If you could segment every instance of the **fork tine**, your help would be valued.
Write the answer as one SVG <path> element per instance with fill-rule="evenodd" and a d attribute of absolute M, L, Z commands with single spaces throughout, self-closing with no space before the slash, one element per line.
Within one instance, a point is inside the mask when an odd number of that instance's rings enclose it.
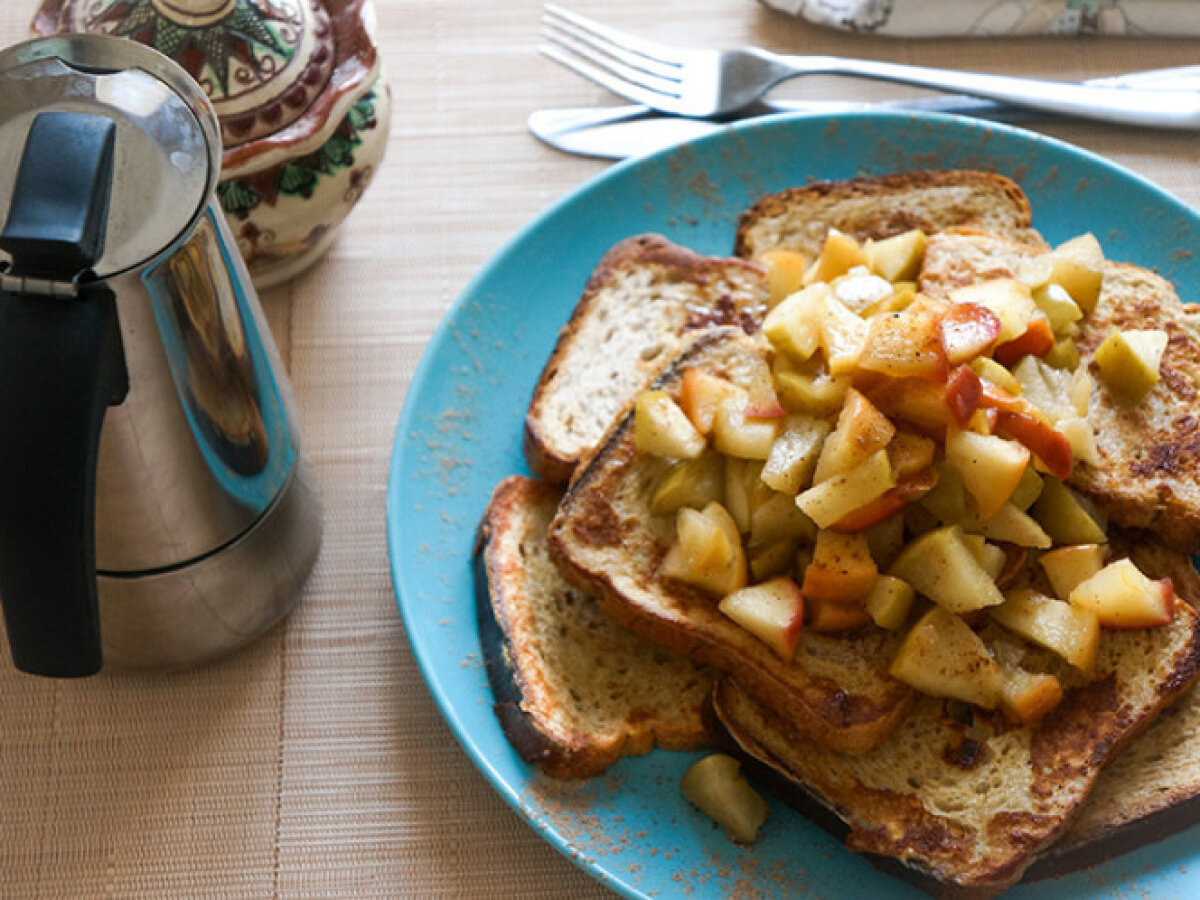
<path fill-rule="evenodd" d="M 577 24 L 577 16 L 556 18 L 555 12 L 547 12 L 541 20 L 543 32 L 550 31 L 572 38 L 574 50 L 585 47 L 618 61 L 630 69 L 640 71 L 654 77 L 677 81 L 682 67 L 678 61 L 666 61 L 648 56 L 631 48 L 622 41 L 638 40 L 603 26 L 584 27 Z M 590 57 L 602 66 L 607 62 Z M 558 9 L 551 6 L 549 10 Z"/>
<path fill-rule="evenodd" d="M 548 27 L 542 29 L 541 34 L 550 46 L 556 46 L 560 51 L 571 54 L 576 59 L 587 63 L 596 70 L 601 70 L 624 83 L 642 88 L 662 97 L 678 97 L 678 80 L 661 78 L 597 50 L 567 34 L 560 33 Z"/>
<path fill-rule="evenodd" d="M 652 90 L 613 74 L 610 68 L 602 68 L 554 44 L 543 44 L 537 48 L 542 54 L 579 75 L 607 89 L 613 93 L 644 105 L 661 108 L 667 102 L 676 99 L 676 95 L 672 95 Z"/>
<path fill-rule="evenodd" d="M 543 23 L 548 18 L 558 19 L 578 32 L 584 32 L 603 40 L 610 46 L 617 47 L 641 56 L 644 60 L 643 65 L 648 62 L 668 66 L 679 66 L 676 49 L 668 45 L 654 42 L 603 24 L 570 11 L 551 3 L 543 3 Z"/>

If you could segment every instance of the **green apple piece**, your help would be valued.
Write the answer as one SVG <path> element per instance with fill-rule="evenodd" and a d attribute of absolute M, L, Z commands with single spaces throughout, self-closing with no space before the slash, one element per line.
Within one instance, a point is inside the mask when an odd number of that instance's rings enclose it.
<path fill-rule="evenodd" d="M 893 563 L 887 573 L 906 582 L 918 592 L 952 613 L 963 613 L 1003 603 L 1004 597 L 965 541 L 962 529 L 955 524 L 930 531 L 911 542 Z"/>
<path fill-rule="evenodd" d="M 1047 280 L 1058 284 L 1065 289 L 1085 314 L 1091 314 L 1098 302 L 1103 282 L 1104 256 L 1098 240 L 1091 233 L 1078 236 L 1060 245 L 1050 254 L 1050 269 L 1047 276 Z"/>
<path fill-rule="evenodd" d="M 799 543 L 793 540 L 781 539 L 766 544 L 750 546 L 747 551 L 751 580 L 756 583 L 792 571 L 796 562 Z"/>
<path fill-rule="evenodd" d="M 794 496 L 809 485 L 824 443 L 831 430 L 828 420 L 809 415 L 800 414 L 786 417 L 781 432 L 773 444 L 761 474 L 762 480 L 774 490 Z"/>
<path fill-rule="evenodd" d="M 1168 342 L 1168 334 L 1160 329 L 1114 331 L 1104 340 L 1094 354 L 1094 360 L 1100 377 L 1112 393 L 1128 403 L 1135 403 L 1141 400 L 1160 379 L 1160 368 L 1162 357 Z"/>
<path fill-rule="evenodd" d="M 688 800 L 722 827 L 731 840 L 740 843 L 753 843 L 769 814 L 769 806 L 740 774 L 740 762 L 725 754 L 712 754 L 692 765 L 684 775 L 681 782 L 681 790 Z"/>
<path fill-rule="evenodd" d="M 927 241 L 924 232 L 919 229 L 914 229 L 880 240 L 868 240 L 863 247 L 868 266 L 872 272 L 890 282 L 915 280 L 922 262 Z"/>
<path fill-rule="evenodd" d="M 893 631 L 899 630 L 907 618 L 915 597 L 914 589 L 901 579 L 887 575 L 880 575 L 864 599 L 864 605 L 877 626 Z"/>
<path fill-rule="evenodd" d="M 990 610 L 991 617 L 1002 626 L 1036 644 L 1056 653 L 1073 666 L 1084 672 L 1090 671 L 1095 661 L 1100 639 L 1100 623 L 1094 612 L 1041 594 L 1035 590 L 1023 588 L 1010 591 L 1005 595 L 1003 604 Z"/>
<path fill-rule="evenodd" d="M 750 515 L 749 541 L 752 546 L 759 546 L 786 539 L 795 543 L 811 543 L 816 539 L 817 531 L 816 525 L 796 506 L 794 497 L 773 491 L 769 496 L 755 507 Z"/>
<path fill-rule="evenodd" d="M 1051 282 L 1032 289 L 1032 296 L 1036 305 L 1046 315 L 1052 330 L 1056 336 L 1064 335 L 1068 328 L 1084 317 L 1082 311 L 1067 291 L 1059 284 Z"/>
<path fill-rule="evenodd" d="M 724 457 L 717 453 L 709 451 L 694 459 L 685 460 L 671 467 L 658 482 L 651 500 L 651 512 L 655 515 L 672 515 L 685 506 L 700 510 L 713 501 L 723 502 L 724 496 Z"/>
<path fill-rule="evenodd" d="M 1056 545 L 1065 545 L 1107 542 L 1107 514 L 1091 501 L 1051 476 L 1045 476 L 1042 493 L 1030 509 L 1030 514 L 1042 527 Z"/>
<path fill-rule="evenodd" d="M 1053 543 L 1051 538 L 1037 521 L 1010 502 L 1005 504 L 999 511 L 986 521 L 981 520 L 971 509 L 959 522 L 966 531 L 982 535 L 988 539 L 1016 544 L 1024 547 L 1038 549 L 1048 549 Z"/>
<path fill-rule="evenodd" d="M 1043 489 L 1042 477 L 1031 467 L 1027 467 L 1009 500 L 1016 508 L 1022 511 L 1027 511 L 1040 495 Z"/>
<path fill-rule="evenodd" d="M 635 405 L 635 447 L 639 453 L 675 459 L 697 458 L 706 448 L 706 441 L 679 406 L 666 392 L 658 390 L 647 390 L 638 395 Z"/>
<path fill-rule="evenodd" d="M 997 707 L 1002 695 L 1003 680 L 1000 668 L 982 641 L 961 618 L 940 607 L 933 607 L 906 634 L 889 668 L 889 675 L 928 695 L 956 699 L 990 709 Z"/>
<path fill-rule="evenodd" d="M 939 476 L 936 485 L 918 501 L 918 505 L 927 511 L 943 524 L 954 524 L 963 519 L 967 512 L 967 495 L 962 478 L 956 466 L 944 464 L 939 467 Z"/>
<path fill-rule="evenodd" d="M 814 284 L 790 295 L 768 312 L 762 324 L 762 332 L 776 349 L 797 361 L 808 360 L 820 346 L 821 322 L 825 312 L 826 300 L 830 293 L 829 286 L 822 284 Z"/>

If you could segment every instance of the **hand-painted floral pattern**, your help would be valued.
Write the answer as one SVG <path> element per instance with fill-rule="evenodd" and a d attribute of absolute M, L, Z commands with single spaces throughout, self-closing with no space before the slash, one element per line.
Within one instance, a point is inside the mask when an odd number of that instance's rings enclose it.
<path fill-rule="evenodd" d="M 763 0 L 767 5 L 827 27 L 901 37 L 1051 35 L 1086 35 L 1151 37 L 1180 37 L 1200 35 L 1200 4 L 1190 0 L 952 0 Z"/>

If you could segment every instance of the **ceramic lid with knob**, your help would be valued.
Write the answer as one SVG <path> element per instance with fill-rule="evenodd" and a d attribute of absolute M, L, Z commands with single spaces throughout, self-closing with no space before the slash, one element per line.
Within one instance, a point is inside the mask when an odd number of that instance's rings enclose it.
<path fill-rule="evenodd" d="M 226 176 L 253 167 L 264 153 L 305 141 L 326 125 L 333 107 L 370 77 L 376 59 L 373 44 L 362 30 L 360 3 L 341 0 L 44 0 L 32 24 L 35 33 L 102 33 L 143 43 L 174 59 L 202 86 L 220 120 Z"/>
<path fill-rule="evenodd" d="M 0 220 L 9 215 L 20 162 L 35 118 L 46 112 L 88 113 L 114 122 L 115 131 L 112 185 L 103 254 L 92 266 L 96 278 L 104 279 L 147 263 L 189 232 L 213 194 L 219 173 L 219 143 L 213 115 L 202 92 L 176 65 L 156 52 L 133 43 L 92 35 L 75 35 L 27 42 L 0 52 Z"/>

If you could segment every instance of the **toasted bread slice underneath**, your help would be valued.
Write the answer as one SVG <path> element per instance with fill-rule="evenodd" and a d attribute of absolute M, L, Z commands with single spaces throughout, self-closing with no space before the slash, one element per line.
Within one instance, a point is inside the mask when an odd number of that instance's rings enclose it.
<path fill-rule="evenodd" d="M 1056 875 L 1100 862 L 1200 822 L 1200 684 L 1194 684 L 1103 770 L 1080 814 L 1065 835 L 1027 875 L 1030 879 Z M 1190 559 L 1149 543 L 1139 547 L 1135 560 L 1158 577 L 1171 577 L 1177 597 L 1195 609 L 1200 606 L 1200 580 Z"/>
<path fill-rule="evenodd" d="M 737 325 L 753 331 L 765 310 L 766 280 L 760 268 L 741 259 L 705 257 L 656 235 L 640 235 L 619 242 L 603 257 L 591 276 L 534 389 L 525 424 L 525 450 L 531 469 L 549 480 L 566 482 L 582 456 L 594 447 L 615 418 L 639 390 L 645 387 L 676 353 L 687 332 L 715 325 Z"/>
<path fill-rule="evenodd" d="M 477 603 L 483 656 L 495 697 L 497 715 L 508 738 L 523 757 L 554 777 L 583 778 L 594 776 L 624 756 L 648 753 L 655 745 L 672 749 L 693 749 L 707 744 L 700 711 L 713 679 L 711 672 L 685 657 L 640 638 L 609 620 L 589 597 L 563 582 L 546 554 L 546 530 L 560 499 L 560 490 L 546 483 L 513 475 L 497 486 L 481 524 L 482 547 L 477 557 Z"/>
<path fill-rule="evenodd" d="M 1195 410 L 1200 391 L 1200 307 L 1183 304 L 1169 283 L 1152 272 L 1134 265 L 1108 262 L 1097 307 L 1081 321 L 1076 343 L 1084 359 L 1089 361 L 1100 343 L 1114 330 L 1161 328 L 1170 338 L 1160 366 L 1161 380 L 1137 405 L 1123 402 L 1097 377 L 1088 418 L 1094 429 L 1101 465 L 1076 464 L 1070 482 L 1102 505 L 1115 523 L 1149 530 L 1163 543 L 1186 554 L 1200 553 L 1200 417 Z M 992 235 L 945 233 L 929 238 L 919 287 L 929 294 L 944 295 L 957 286 L 985 277 L 1014 277 L 1041 251 Z"/>
<path fill-rule="evenodd" d="M 781 248 L 796 249 L 813 259 L 819 254 L 830 226 L 861 240 L 885 238 L 911 229 L 920 229 L 929 234 L 951 227 L 973 227 L 1037 246 L 1044 244 L 1033 228 L 1029 200 L 1014 182 L 997 174 L 967 170 L 914 172 L 833 182 L 822 182 L 786 190 L 763 198 L 741 215 L 735 241 L 735 254 L 752 260 L 765 250 Z"/>
<path fill-rule="evenodd" d="M 650 514 L 651 489 L 668 465 L 665 461 L 635 452 L 632 412 L 613 427 L 596 453 L 588 459 L 566 495 L 549 532 L 550 554 L 567 579 L 592 594 L 611 617 L 644 637 L 734 674 L 745 689 L 789 718 L 801 732 L 815 740 L 849 752 L 861 752 L 882 741 L 904 717 L 912 698 L 912 690 L 887 676 L 885 670 L 897 637 L 870 624 L 857 630 L 852 638 L 804 632 L 793 660 L 785 662 L 764 643 L 718 611 L 716 598 L 660 576 L 659 568 L 669 542 L 672 521 Z M 742 384 L 762 352 L 759 345 L 736 329 L 722 328 L 699 334 L 655 382 L 655 387 L 675 394 L 687 368 L 699 367 Z"/>
<path fill-rule="evenodd" d="M 890 861 L 888 868 L 940 892 L 992 894 L 1013 885 L 1036 858 L 1048 850 L 1073 822 L 1107 764 L 1194 681 L 1200 656 L 1200 623 L 1189 605 L 1179 604 L 1173 624 L 1154 629 L 1104 632 L 1093 681 L 1069 690 L 1060 706 L 1036 727 L 980 727 L 950 714 L 946 702 L 923 696 L 891 738 L 865 755 L 852 756 L 815 744 L 729 679 L 719 682 L 712 699 L 713 711 L 752 775 L 756 772 L 823 825 L 847 836 L 847 847 Z M 1132 547 L 1135 561 L 1151 574 L 1169 553 Z M 1187 561 L 1178 556 L 1167 569 L 1177 577 Z M 1108 817 L 1114 815 L 1109 792 L 1119 788 L 1115 782 L 1104 791 Z M 1196 595 L 1196 575 L 1189 571 L 1185 591 Z"/>

